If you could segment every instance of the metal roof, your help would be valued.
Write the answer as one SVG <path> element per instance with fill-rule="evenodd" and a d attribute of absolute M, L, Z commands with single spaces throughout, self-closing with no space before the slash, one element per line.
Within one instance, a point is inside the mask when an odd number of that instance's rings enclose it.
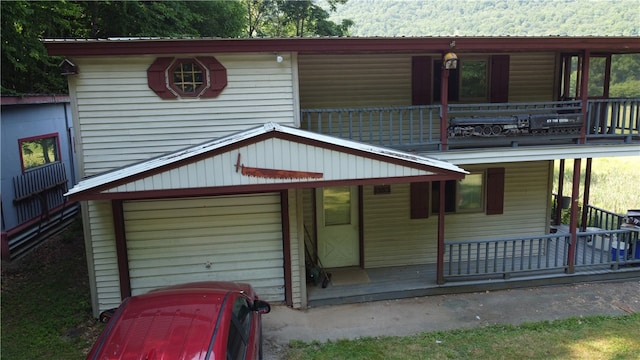
<path fill-rule="evenodd" d="M 432 168 L 459 174 L 469 174 L 463 169 L 450 163 L 414 154 L 404 152 L 315 133 L 274 123 L 267 123 L 262 126 L 257 127 L 161 156 L 89 178 L 82 180 L 64 195 L 72 196 L 107 186 L 113 183 L 119 183 L 129 178 L 133 178 L 142 174 L 157 172 L 163 168 L 171 166 L 219 149 L 223 149 L 259 136 L 272 133 L 292 136 L 301 140 L 309 140 L 344 149 L 344 151 L 354 151 L 366 155 L 381 157 L 386 159 L 390 162 L 399 161 L 409 167 Z"/>

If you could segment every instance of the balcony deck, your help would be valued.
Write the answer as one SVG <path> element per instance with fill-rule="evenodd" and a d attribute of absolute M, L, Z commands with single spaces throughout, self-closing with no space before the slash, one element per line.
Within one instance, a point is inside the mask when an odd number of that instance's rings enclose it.
<path fill-rule="evenodd" d="M 438 105 L 328 109 L 302 109 L 301 128 L 314 132 L 407 151 L 423 151 L 499 147 L 540 146 L 563 144 L 574 144 L 631 143 L 640 142 L 640 98 L 623 99 L 601 99 L 589 100 L 584 110 L 580 101 L 566 101 L 523 103 L 477 104 L 454 104 L 447 107 L 448 118 L 446 122 L 441 121 L 442 108 Z M 470 121 L 478 120 L 472 124 L 461 126 L 452 124 L 453 119 Z M 576 122 L 572 127 L 568 122 Z M 542 120 L 535 117 L 542 116 Z"/>

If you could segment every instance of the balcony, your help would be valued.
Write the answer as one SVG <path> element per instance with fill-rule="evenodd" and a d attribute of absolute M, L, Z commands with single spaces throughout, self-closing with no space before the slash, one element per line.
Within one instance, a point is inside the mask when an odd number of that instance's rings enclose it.
<path fill-rule="evenodd" d="M 441 122 L 442 109 L 440 105 L 354 108 L 326 109 L 302 109 L 301 128 L 327 135 L 408 151 L 422 151 L 470 148 L 535 146 L 559 144 L 573 144 L 630 143 L 640 141 L 640 98 L 621 99 L 596 99 L 588 101 L 585 110 L 580 100 L 528 103 L 454 104 L 447 106 L 447 122 Z"/>

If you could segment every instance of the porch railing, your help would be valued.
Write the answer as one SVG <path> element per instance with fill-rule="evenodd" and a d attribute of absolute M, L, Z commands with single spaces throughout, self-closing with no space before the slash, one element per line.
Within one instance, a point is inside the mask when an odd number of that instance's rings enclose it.
<path fill-rule="evenodd" d="M 301 114 L 301 127 L 310 131 L 382 146 L 414 150 L 441 148 L 440 132 L 448 129 L 441 129 L 440 117 L 442 112 L 439 104 L 426 106 L 406 106 L 318 109 L 302 109 Z M 587 115 L 584 121 L 586 139 L 595 141 L 604 138 L 617 138 L 628 142 L 640 139 L 640 98 L 627 98 L 625 99 L 599 99 L 589 100 L 587 104 Z M 450 117 L 481 116 L 502 116 L 524 114 L 555 113 L 577 113 L 582 111 L 582 103 L 576 100 L 543 102 L 513 103 L 452 104 L 447 108 Z M 503 136 L 494 136 L 473 139 L 464 137 L 458 141 L 480 140 L 472 145 L 482 147 L 488 142 L 507 138 Z M 535 144 L 539 136 L 517 135 L 508 139 L 527 139 L 528 143 Z M 552 134 L 554 138 L 567 137 L 567 135 Z M 570 134 L 574 138 L 581 134 Z"/>
<path fill-rule="evenodd" d="M 534 272 L 563 272 L 568 270 L 571 239 L 569 233 L 556 233 L 542 236 L 488 240 L 478 240 L 445 242 L 444 273 L 445 279 L 453 280 L 463 277 L 506 277 L 530 275 Z M 599 231 L 578 232 L 576 248 L 573 252 L 573 261 L 576 271 L 584 269 L 592 270 L 596 268 L 607 269 L 618 269 L 624 266 L 640 264 L 640 246 L 637 232 L 626 230 L 603 230 Z"/>
<path fill-rule="evenodd" d="M 607 230 L 612 230 L 619 229 L 622 224 L 623 224 L 625 216 L 590 205 L 587 205 L 587 226 L 599 228 Z"/>
<path fill-rule="evenodd" d="M 379 107 L 357 108 L 327 109 L 308 109 L 302 110 L 302 127 L 310 131 L 377 145 L 402 148 L 406 147 L 427 146 L 440 144 L 440 105 L 428 106 Z"/>
<path fill-rule="evenodd" d="M 627 98 L 623 99 L 593 99 L 588 101 L 587 108 L 586 131 L 587 138 L 600 138 L 623 137 L 628 141 L 635 137 L 640 137 L 640 98 Z"/>

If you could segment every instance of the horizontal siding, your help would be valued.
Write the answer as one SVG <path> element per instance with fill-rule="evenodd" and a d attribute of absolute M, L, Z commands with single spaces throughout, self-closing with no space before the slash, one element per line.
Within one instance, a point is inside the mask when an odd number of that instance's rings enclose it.
<path fill-rule="evenodd" d="M 301 195 L 300 190 L 291 190 L 287 192 L 289 206 L 288 210 L 289 220 L 290 246 L 291 278 L 292 297 L 291 301 L 294 308 L 299 308 L 304 307 L 302 294 L 303 284 L 306 281 L 304 249 L 300 240 L 302 235 L 300 228 L 301 219 L 299 218 L 298 203 L 301 199 Z"/>
<path fill-rule="evenodd" d="M 296 124 L 298 115 L 294 101 L 294 77 L 289 56 L 285 56 L 285 62 L 277 63 L 269 54 L 252 54 L 238 55 L 223 54 L 215 56 L 227 69 L 228 85 L 218 97 L 213 99 L 196 99 L 162 100 L 147 86 L 147 69 L 156 58 L 150 57 L 77 58 L 73 60 L 81 70 L 71 82 L 77 104 L 78 129 L 82 134 L 81 150 L 84 167 L 84 175 L 92 175 L 123 166 L 236 132 L 268 122 L 275 122 L 291 125 Z"/>
<path fill-rule="evenodd" d="M 328 55 L 314 54 L 312 55 L 299 55 L 298 59 L 299 63 L 300 105 L 302 109 L 317 108 L 327 108 L 406 105 L 411 105 L 411 55 L 403 54 L 349 55 L 332 54 Z"/>
<path fill-rule="evenodd" d="M 119 186 L 108 192 L 121 192 L 178 189 L 259 184 L 290 183 L 292 179 L 286 178 L 280 179 L 241 175 L 235 168 L 239 153 L 241 164 L 247 167 L 315 172 L 322 174 L 322 181 L 353 179 L 396 177 L 428 175 L 432 172 L 342 152 L 338 150 L 322 148 L 277 138 L 272 138 L 192 163 Z M 304 179 L 296 179 L 297 182 L 316 181 L 313 177 Z"/>
<path fill-rule="evenodd" d="M 435 263 L 437 248 L 437 214 L 433 214 L 427 219 L 411 220 L 409 212 L 409 184 L 391 185 L 391 194 L 373 195 L 373 190 L 371 186 L 364 187 L 364 216 L 365 266 L 369 268 L 412 264 Z M 495 167 L 505 167 L 505 192 L 504 215 L 487 215 L 483 213 L 467 213 L 449 214 L 445 216 L 445 241 L 503 238 L 544 234 L 547 228 L 548 186 L 549 172 L 548 161 L 496 164 Z M 468 171 L 481 171 L 491 166 L 467 166 Z"/>
<path fill-rule="evenodd" d="M 284 280 L 280 194 L 262 194 L 260 195 L 125 202 L 125 220 L 132 292 L 136 295 L 159 287 L 194 281 L 228 281 L 247 282 L 253 285 L 261 297 L 273 301 L 284 301 Z"/>
<path fill-rule="evenodd" d="M 114 228 L 112 220 L 112 210 L 110 202 L 104 201 L 90 201 L 87 206 L 88 212 L 89 236 L 92 241 L 91 254 L 93 258 L 89 263 L 93 265 L 93 272 L 95 275 L 95 289 L 97 300 L 97 307 L 94 305 L 94 315 L 97 316 L 99 312 L 119 306 L 121 302 L 121 298 L 118 266 L 115 239 Z"/>
<path fill-rule="evenodd" d="M 510 54 L 509 97 L 509 102 L 527 102 L 550 101 L 555 100 L 554 95 L 554 89 L 556 69 L 556 58 L 554 53 L 520 53 L 520 54 Z"/>

